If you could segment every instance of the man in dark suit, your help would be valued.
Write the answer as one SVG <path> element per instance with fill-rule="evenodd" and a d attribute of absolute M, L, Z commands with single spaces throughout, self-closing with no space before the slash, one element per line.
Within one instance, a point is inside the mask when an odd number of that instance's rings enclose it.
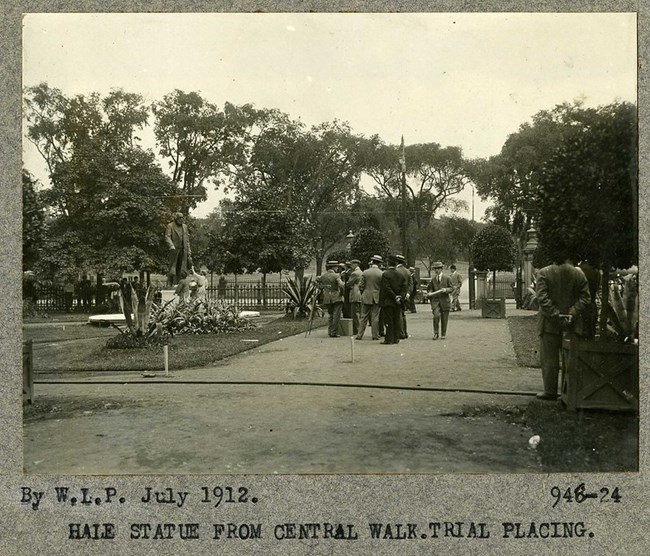
<path fill-rule="evenodd" d="M 326 271 L 320 277 L 320 283 L 323 293 L 323 305 L 327 307 L 329 317 L 328 322 L 328 335 L 331 337 L 339 337 L 338 328 L 342 312 L 343 302 L 344 284 L 337 270 L 338 265 L 338 261 L 328 261 L 326 264 Z"/>
<path fill-rule="evenodd" d="M 401 307 L 407 293 L 407 280 L 395 267 L 397 260 L 395 256 L 390 256 L 388 262 L 388 267 L 383 273 L 381 281 L 380 294 L 380 305 L 386 327 L 384 344 L 398 344 L 402 336 L 401 317 Z"/>
<path fill-rule="evenodd" d="M 559 367 L 559 361 L 563 332 L 572 329 L 574 324 L 580 324 L 575 318 L 590 305 L 590 293 L 587 279 L 583 271 L 566 258 L 560 258 L 553 264 L 538 270 L 536 285 L 539 308 L 538 313 L 538 331 L 540 338 L 540 358 L 544 388 L 544 392 L 537 394 L 538 399 L 549 400 L 557 400 Z M 575 332 L 581 334 L 582 330 L 576 327 Z"/>
<path fill-rule="evenodd" d="M 369 268 L 363 271 L 359 284 L 359 288 L 361 295 L 361 314 L 358 332 L 356 338 L 358 340 L 362 340 L 363 336 L 368 320 L 370 320 L 372 333 L 372 340 L 379 340 L 379 314 L 380 308 L 379 304 L 380 288 L 382 273 L 378 265 L 383 262 L 381 256 L 374 255 L 371 259 Z"/>
<path fill-rule="evenodd" d="M 395 269 L 407 280 L 407 291 L 400 308 L 401 330 L 401 339 L 405 339 L 408 338 L 407 327 L 407 322 L 405 314 L 406 307 L 409 301 L 412 288 L 412 280 L 410 270 L 404 266 L 406 261 L 404 256 L 400 254 L 395 256 L 397 263 Z"/>
<path fill-rule="evenodd" d="M 438 340 L 440 331 L 442 340 L 446 339 L 446 335 L 450 306 L 450 294 L 453 290 L 453 285 L 449 276 L 443 274 L 443 263 L 438 261 L 433 264 L 434 275 L 429 284 L 427 290 L 433 314 L 433 325 L 434 333 L 433 340 Z"/>

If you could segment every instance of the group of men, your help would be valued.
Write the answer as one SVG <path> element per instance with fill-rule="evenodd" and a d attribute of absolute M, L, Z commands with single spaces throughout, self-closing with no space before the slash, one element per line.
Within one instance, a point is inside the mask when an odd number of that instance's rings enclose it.
<path fill-rule="evenodd" d="M 339 337 L 339 323 L 343 313 L 344 303 L 349 298 L 350 315 L 356 340 L 362 340 L 368 323 L 370 324 L 372 341 L 384 336 L 383 344 L 397 344 L 408 337 L 406 314 L 407 308 L 415 313 L 415 295 L 417 291 L 417 282 L 414 268 L 407 268 L 404 255 L 397 254 L 388 257 L 385 265 L 382 257 L 377 255 L 372 257 L 366 270 L 361 271 L 359 259 L 353 259 L 347 263 L 349 269 L 343 272 L 345 281 L 338 271 L 339 261 L 327 261 L 326 270 L 319 279 L 323 295 L 322 304 L 328 309 L 328 336 Z M 433 314 L 434 340 L 446 337 L 449 311 L 452 307 L 449 295 L 459 290 L 460 286 L 454 284 L 451 277 L 443 274 L 443 266 L 440 261 L 433 264 L 434 275 L 428 286 L 427 295 Z M 456 298 L 455 302 L 460 306 Z"/>

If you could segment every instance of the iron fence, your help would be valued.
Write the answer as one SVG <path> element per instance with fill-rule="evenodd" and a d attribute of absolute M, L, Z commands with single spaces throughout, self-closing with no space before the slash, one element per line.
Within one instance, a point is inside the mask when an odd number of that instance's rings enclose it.
<path fill-rule="evenodd" d="M 286 307 L 287 296 L 282 290 L 282 284 L 278 282 L 274 283 L 267 283 L 264 287 L 261 283 L 255 282 L 239 282 L 235 283 L 229 281 L 206 289 L 207 297 L 210 300 L 219 300 L 236 305 L 239 309 L 248 310 L 282 310 Z"/>
<path fill-rule="evenodd" d="M 221 300 L 234 305 L 243 310 L 284 310 L 288 299 L 287 295 L 282 291 L 283 281 L 276 281 L 268 282 L 263 286 L 261 280 L 236 280 L 229 278 L 213 282 L 213 286 L 206 288 L 206 295 L 209 300 Z M 48 312 L 83 311 L 84 307 L 77 293 L 67 295 L 62 285 L 39 285 L 37 292 L 37 300 L 36 305 L 39 310 Z M 96 301 L 93 296 L 91 307 L 96 307 Z"/>

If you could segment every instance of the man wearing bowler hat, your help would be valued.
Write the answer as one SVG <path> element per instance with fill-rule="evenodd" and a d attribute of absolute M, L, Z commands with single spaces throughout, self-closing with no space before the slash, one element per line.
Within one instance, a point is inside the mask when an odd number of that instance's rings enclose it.
<path fill-rule="evenodd" d="M 381 256 L 374 255 L 371 259 L 369 268 L 363 271 L 359 284 L 359 288 L 361 295 L 361 314 L 358 332 L 356 336 L 356 340 L 362 340 L 363 336 L 368 320 L 370 320 L 372 333 L 372 340 L 379 340 L 379 301 L 380 287 L 382 276 L 382 272 L 378 267 L 383 261 Z"/>
<path fill-rule="evenodd" d="M 320 276 L 320 282 L 323 292 L 323 305 L 327 307 L 329 317 L 328 324 L 328 335 L 331 337 L 339 337 L 338 328 L 343 306 L 343 302 L 344 284 L 337 270 L 339 262 L 335 261 L 327 261 L 326 266 L 326 271 Z"/>
<path fill-rule="evenodd" d="M 443 274 L 443 266 L 442 262 L 437 261 L 433 263 L 434 275 L 429 284 L 427 290 L 433 314 L 433 325 L 434 333 L 433 340 L 442 339 L 446 339 L 447 326 L 450 308 L 450 295 L 453 290 L 453 285 L 449 276 Z"/>

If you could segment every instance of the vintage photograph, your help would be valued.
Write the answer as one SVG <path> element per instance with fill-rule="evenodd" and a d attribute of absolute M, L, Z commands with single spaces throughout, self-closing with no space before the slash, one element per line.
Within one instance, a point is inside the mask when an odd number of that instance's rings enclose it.
<path fill-rule="evenodd" d="M 23 15 L 23 174 L 23 467 L 25 475 L 581 473 L 639 470 L 639 405 L 637 23 L 636 13 L 530 13 L 30 13 Z"/>

